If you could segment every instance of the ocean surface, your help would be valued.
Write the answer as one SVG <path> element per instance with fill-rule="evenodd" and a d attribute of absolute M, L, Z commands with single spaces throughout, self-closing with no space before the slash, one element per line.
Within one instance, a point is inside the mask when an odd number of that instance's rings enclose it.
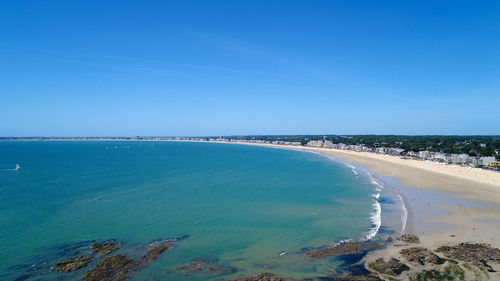
<path fill-rule="evenodd" d="M 338 271 L 346 261 L 341 259 L 312 260 L 302 254 L 306 248 L 330 245 L 345 239 L 359 240 L 373 237 L 380 228 L 380 185 L 353 167 L 317 154 L 300 151 L 254 146 L 213 143 L 98 141 L 19 141 L 15 142 L 0 142 L 0 252 L 0 280 L 79 280 L 94 263 L 83 269 L 69 273 L 50 272 L 50 266 L 68 257 L 70 249 L 89 245 L 93 241 L 114 240 L 122 246 L 116 253 L 132 253 L 158 239 L 177 239 L 174 248 L 161 255 L 159 259 L 134 275 L 132 280 L 213 280 L 263 272 L 272 272 L 290 277 L 307 277 L 328 276 Z M 230 270 L 223 271 L 221 275 L 188 273 L 175 269 L 194 260 L 204 260 Z M 13 170 L 17 163 L 22 169 Z"/>

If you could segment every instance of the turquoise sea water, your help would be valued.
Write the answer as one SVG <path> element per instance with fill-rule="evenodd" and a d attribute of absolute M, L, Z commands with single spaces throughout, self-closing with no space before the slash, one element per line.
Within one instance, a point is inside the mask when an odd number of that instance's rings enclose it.
<path fill-rule="evenodd" d="M 122 251 L 139 248 L 157 239 L 190 236 L 177 242 L 175 248 L 161 256 L 158 260 L 134 276 L 134 280 L 197 280 L 226 278 L 261 272 L 273 272 L 291 277 L 325 276 L 334 272 L 341 261 L 329 260 L 312 261 L 299 253 L 303 248 L 327 245 L 343 239 L 363 239 L 373 228 L 374 196 L 378 192 L 369 179 L 356 175 L 351 168 L 320 155 L 299 151 L 252 146 L 214 143 L 77 141 L 35 141 L 31 142 L 0 142 L 0 254 L 0 280 L 11 280 L 23 275 L 28 280 L 74 280 L 82 277 L 88 268 L 71 273 L 51 273 L 48 269 L 54 262 L 63 259 L 65 247 L 84 241 L 114 239 L 122 244 Z M 210 260 L 235 269 L 235 273 L 222 276 L 199 276 L 180 273 L 175 268 L 196 259 Z M 22 167 L 19 171 L 12 170 L 17 163 Z"/>

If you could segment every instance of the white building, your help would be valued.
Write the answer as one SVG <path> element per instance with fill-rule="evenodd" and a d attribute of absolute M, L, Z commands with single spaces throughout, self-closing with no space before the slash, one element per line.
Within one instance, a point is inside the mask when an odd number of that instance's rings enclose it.
<path fill-rule="evenodd" d="M 319 140 L 311 140 L 313 141 L 309 141 L 307 144 L 307 146 L 312 147 L 322 147 L 323 145 L 323 141 Z"/>
<path fill-rule="evenodd" d="M 334 148 L 334 145 L 332 141 L 326 140 L 325 140 L 323 144 L 323 147 L 326 148 Z"/>
<path fill-rule="evenodd" d="M 421 151 L 418 153 L 418 157 L 421 159 L 430 159 L 431 155 L 432 154 L 428 151 Z"/>
<path fill-rule="evenodd" d="M 496 161 L 495 157 L 481 157 L 480 159 L 479 157 L 478 164 L 481 165 L 487 166 L 491 164 L 496 163 Z"/>

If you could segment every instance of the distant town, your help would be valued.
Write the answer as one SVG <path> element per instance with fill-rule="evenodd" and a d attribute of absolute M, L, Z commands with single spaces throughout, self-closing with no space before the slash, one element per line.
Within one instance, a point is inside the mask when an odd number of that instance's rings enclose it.
<path fill-rule="evenodd" d="M 385 135 L 364 135 L 342 136 L 331 135 L 327 136 L 307 135 L 299 135 L 295 136 L 230 136 L 208 137 L 162 137 L 156 136 L 140 137 L 77 137 L 73 138 L 63 137 L 0 137 L 0 140 L 115 140 L 155 141 L 166 141 L 170 140 L 187 141 L 228 142 L 243 143 L 270 144 L 299 147 L 303 146 L 330 149 L 336 149 L 381 154 L 408 159 L 412 159 L 488 169 L 500 171 L 500 136 L 407 136 Z"/>

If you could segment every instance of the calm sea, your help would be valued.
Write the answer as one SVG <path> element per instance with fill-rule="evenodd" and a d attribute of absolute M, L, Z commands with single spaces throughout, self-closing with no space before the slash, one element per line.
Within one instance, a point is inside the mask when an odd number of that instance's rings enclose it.
<path fill-rule="evenodd" d="M 70 245 L 81 245 L 93 240 L 114 239 L 122 245 L 121 252 L 125 253 L 144 246 L 157 239 L 187 237 L 176 242 L 176 246 L 142 271 L 134 275 L 134 280 L 209 280 L 263 272 L 273 272 L 291 277 L 325 276 L 336 271 L 342 260 L 310 260 L 300 253 L 304 248 L 328 245 L 344 239 L 363 239 L 376 228 L 377 188 L 368 178 L 360 176 L 351 168 L 320 155 L 306 152 L 253 146 L 210 143 L 78 141 L 43 141 L 23 142 L 0 142 L 0 280 L 11 280 L 21 277 L 25 280 L 73 280 L 81 278 L 89 267 L 72 273 L 50 273 L 50 266 L 68 256 Z M 201 259 L 233 269 L 234 273 L 221 276 L 186 274 L 175 269 L 180 266 Z M 16 164 L 20 164 L 21 170 L 13 170 Z"/>

